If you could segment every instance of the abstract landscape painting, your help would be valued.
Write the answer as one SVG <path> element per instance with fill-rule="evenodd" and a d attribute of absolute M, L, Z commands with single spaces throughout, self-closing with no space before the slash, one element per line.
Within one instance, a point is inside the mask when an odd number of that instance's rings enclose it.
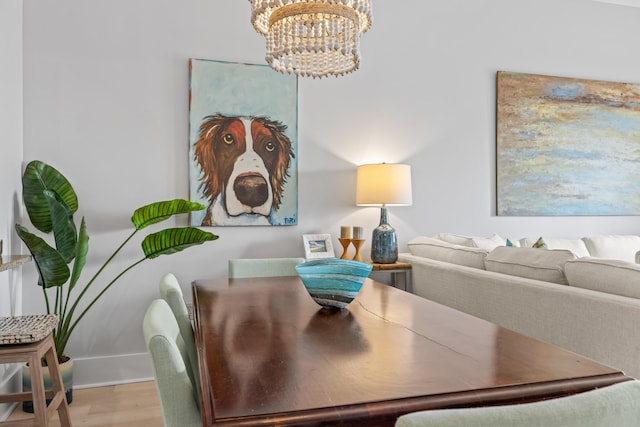
<path fill-rule="evenodd" d="M 622 83 L 528 74 L 500 71 L 497 76 L 497 215 L 505 216 L 640 215 L 640 84 Z"/>

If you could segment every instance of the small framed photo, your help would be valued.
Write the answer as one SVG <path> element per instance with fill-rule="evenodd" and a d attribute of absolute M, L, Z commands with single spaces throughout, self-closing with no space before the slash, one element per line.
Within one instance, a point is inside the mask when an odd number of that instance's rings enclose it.
<path fill-rule="evenodd" d="M 305 258 L 309 259 L 326 258 L 331 258 L 335 257 L 330 234 L 317 234 L 313 235 L 303 235 L 303 240 L 305 251 Z"/>

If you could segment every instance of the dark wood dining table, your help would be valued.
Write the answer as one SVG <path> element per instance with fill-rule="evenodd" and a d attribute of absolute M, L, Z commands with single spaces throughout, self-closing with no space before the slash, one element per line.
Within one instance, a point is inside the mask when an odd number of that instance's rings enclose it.
<path fill-rule="evenodd" d="M 621 372 L 576 354 L 367 278 L 357 298 L 341 311 L 324 310 L 310 298 L 298 276 L 267 278 L 197 280 L 193 282 L 195 336 L 198 353 L 201 406 L 204 426 L 393 426 L 399 415 L 420 410 L 519 403 L 569 395 L 631 379 Z"/>

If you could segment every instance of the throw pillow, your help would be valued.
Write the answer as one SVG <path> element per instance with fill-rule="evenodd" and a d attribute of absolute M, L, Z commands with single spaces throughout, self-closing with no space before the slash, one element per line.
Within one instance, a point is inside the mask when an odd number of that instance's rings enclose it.
<path fill-rule="evenodd" d="M 542 237 L 543 240 L 546 245 L 546 249 L 564 249 L 569 250 L 575 254 L 578 257 L 590 256 L 589 252 L 583 240 L 581 239 L 556 238 L 550 237 Z M 524 237 L 519 242 L 521 247 L 532 247 L 541 237 Z"/>
<path fill-rule="evenodd" d="M 546 249 L 548 248 L 547 245 L 542 237 L 540 237 L 532 246 L 532 248 Z"/>
<path fill-rule="evenodd" d="M 635 262 L 635 255 L 640 249 L 640 236 L 634 235 L 605 235 L 601 236 L 584 237 L 583 240 L 589 252 L 590 256 L 599 258 L 612 259 L 617 259 L 631 262 Z"/>
<path fill-rule="evenodd" d="M 508 237 L 506 240 L 506 246 L 509 247 L 520 247 L 520 243 L 516 240 L 517 241 L 511 241 Z"/>

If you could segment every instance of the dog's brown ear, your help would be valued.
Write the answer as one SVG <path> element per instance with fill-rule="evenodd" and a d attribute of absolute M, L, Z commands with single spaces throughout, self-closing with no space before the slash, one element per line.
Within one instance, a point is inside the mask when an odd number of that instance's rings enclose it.
<path fill-rule="evenodd" d="M 285 133 L 287 126 L 279 122 L 266 119 L 264 124 L 273 134 L 279 149 L 279 154 L 276 166 L 271 175 L 271 184 L 273 191 L 273 207 L 277 210 L 280 206 L 285 184 L 289 175 L 288 171 L 291 161 L 295 156 L 292 146 L 292 143 Z"/>
<path fill-rule="evenodd" d="M 194 144 L 194 156 L 200 167 L 202 172 L 200 180 L 199 191 L 210 201 L 215 199 L 221 191 L 221 183 L 217 173 L 217 159 L 214 144 L 215 138 L 226 117 L 219 115 L 210 115 L 205 117 L 203 122 L 200 127 L 199 137 L 198 141 Z"/>

